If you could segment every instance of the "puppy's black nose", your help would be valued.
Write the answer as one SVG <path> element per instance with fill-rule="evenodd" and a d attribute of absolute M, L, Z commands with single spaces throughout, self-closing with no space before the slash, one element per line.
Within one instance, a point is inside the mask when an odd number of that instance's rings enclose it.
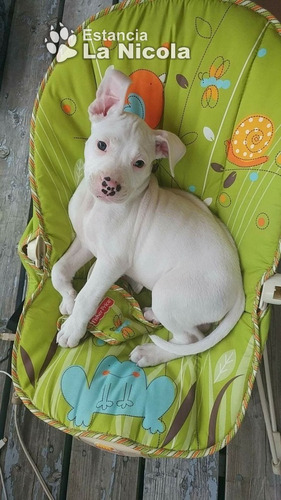
<path fill-rule="evenodd" d="M 112 178 L 108 177 L 109 176 L 103 178 L 102 185 L 103 189 L 101 189 L 102 193 L 112 197 L 113 196 L 122 189 L 121 184 L 119 184 L 115 181 L 110 179 Z"/>

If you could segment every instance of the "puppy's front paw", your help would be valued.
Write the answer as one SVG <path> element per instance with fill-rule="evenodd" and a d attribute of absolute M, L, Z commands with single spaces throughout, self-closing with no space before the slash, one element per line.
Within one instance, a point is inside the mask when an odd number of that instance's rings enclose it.
<path fill-rule="evenodd" d="M 155 345 L 155 344 L 149 343 L 147 344 L 139 345 L 132 351 L 130 355 L 130 359 L 140 367 L 145 367 L 154 366 L 162 363 L 168 361 L 167 356 L 169 359 L 169 353 L 167 353 Z"/>
<path fill-rule="evenodd" d="M 57 343 L 62 347 L 66 347 L 71 348 L 77 346 L 80 340 L 84 335 L 85 331 L 84 327 L 79 326 L 73 319 L 71 315 L 62 325 L 60 330 L 57 335 Z"/>
<path fill-rule="evenodd" d="M 71 293 L 68 293 L 63 296 L 63 299 L 59 307 L 59 309 L 62 315 L 70 315 L 72 312 L 74 307 L 75 301 L 75 299 L 77 295 L 77 294 L 74 289 Z"/>

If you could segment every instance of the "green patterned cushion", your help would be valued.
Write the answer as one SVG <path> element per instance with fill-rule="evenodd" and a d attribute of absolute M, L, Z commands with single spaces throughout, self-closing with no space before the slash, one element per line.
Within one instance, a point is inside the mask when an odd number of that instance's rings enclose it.
<path fill-rule="evenodd" d="M 246 409 L 268 331 L 269 310 L 259 311 L 259 297 L 262 284 L 275 271 L 279 258 L 281 206 L 281 123 L 279 86 L 273 83 L 281 81 L 281 27 L 275 19 L 250 2 L 246 9 L 230 1 L 211 0 L 147 0 L 117 5 L 88 20 L 78 31 L 71 58 L 51 64 L 35 103 L 31 126 L 30 179 L 34 205 L 33 216 L 20 242 L 19 253 L 28 275 L 28 288 L 23 314 L 20 320 L 14 349 L 13 374 L 16 389 L 26 405 L 39 417 L 58 428 L 107 449 L 144 456 L 186 457 L 203 456 L 224 446 L 237 431 Z M 141 369 L 129 360 L 129 354 L 138 343 L 149 341 L 148 333 L 154 328 L 143 319 L 140 309 L 148 299 L 146 294 L 133 298 L 118 285 L 109 291 L 93 321 L 95 335 L 89 335 L 74 349 L 61 349 L 55 342 L 59 312 L 60 295 L 52 288 L 50 273 L 53 265 L 67 249 L 73 238 L 73 232 L 67 213 L 68 202 L 77 185 L 77 162 L 82 159 L 85 141 L 91 131 L 87 111 L 106 68 L 112 64 L 132 78 L 125 109 L 139 114 L 153 127 L 167 129 L 179 135 L 187 147 L 186 157 L 176 166 L 174 180 L 170 174 L 166 160 L 159 162 L 157 175 L 161 185 L 181 188 L 200 197 L 227 225 L 235 240 L 240 254 L 246 297 L 245 312 L 232 332 L 209 352 L 176 360 L 151 368 Z M 47 249 L 41 270 L 26 256 L 26 245 L 40 234 Z M 136 37 L 122 59 L 122 41 L 112 40 L 112 33 L 129 31 Z M 90 266 L 85 266 L 74 279 L 78 291 L 84 284 Z M 159 334 L 168 339 L 170 333 L 160 327 Z M 105 40 L 96 40 L 103 30 L 107 32 Z M 135 50 L 134 58 L 130 58 L 130 50 Z"/>

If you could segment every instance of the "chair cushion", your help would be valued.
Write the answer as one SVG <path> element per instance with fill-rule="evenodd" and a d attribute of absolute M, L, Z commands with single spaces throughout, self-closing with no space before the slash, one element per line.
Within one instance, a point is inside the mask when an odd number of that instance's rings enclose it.
<path fill-rule="evenodd" d="M 279 86 L 274 83 L 281 80 L 280 58 L 281 54 L 280 23 L 250 1 L 251 9 L 241 7 L 238 2 L 214 0 L 149 0 L 128 2 L 107 9 L 84 23 L 76 32 L 77 39 L 71 57 L 51 65 L 41 85 L 35 104 L 31 125 L 30 178 L 34 207 L 33 216 L 20 242 L 19 253 L 28 275 L 27 294 L 14 348 L 13 373 L 15 387 L 28 408 L 47 423 L 101 447 L 122 453 L 154 457 L 196 457 L 215 452 L 227 444 L 237 431 L 246 410 L 268 332 L 269 310 L 259 311 L 259 297 L 262 283 L 274 273 L 280 257 L 279 246 L 281 210 L 281 123 Z M 179 135 L 187 147 L 187 154 L 176 167 L 174 180 L 170 174 L 166 160 L 159 161 L 157 175 L 161 185 L 180 188 L 200 197 L 228 227 L 236 242 L 241 260 L 246 298 L 245 312 L 232 332 L 210 351 L 194 356 L 185 357 L 151 368 L 139 368 L 129 360 L 129 354 L 138 343 L 149 341 L 148 332 L 154 327 L 146 323 L 139 309 L 147 300 L 147 295 L 133 298 L 117 285 L 104 297 L 101 319 L 97 317 L 95 335 L 89 335 L 74 349 L 62 349 L 55 343 L 60 297 L 51 284 L 50 273 L 53 265 L 67 249 L 74 236 L 67 212 L 68 202 L 77 186 L 84 145 L 90 131 L 87 109 L 106 69 L 111 64 L 133 78 L 124 110 L 136 112 L 152 126 L 169 130 Z M 39 235 L 44 239 L 46 250 L 42 269 L 37 268 L 26 254 L 26 245 Z M 83 286 L 90 264 L 78 272 L 73 283 L 78 290 Z M 167 340 L 170 333 L 161 327 L 159 333 Z M 120 332 L 127 340 L 118 343 Z M 128 313 L 128 301 L 135 301 Z M 113 344 L 107 342 L 112 331 Z M 129 33 L 130 41 L 121 39 Z"/>

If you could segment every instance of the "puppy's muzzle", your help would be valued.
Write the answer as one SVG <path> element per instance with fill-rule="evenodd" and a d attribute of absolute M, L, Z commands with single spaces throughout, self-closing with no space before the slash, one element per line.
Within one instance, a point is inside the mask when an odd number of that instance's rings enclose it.
<path fill-rule="evenodd" d="M 112 197 L 116 195 L 116 193 L 120 192 L 122 188 L 121 184 L 117 181 L 113 180 L 110 176 L 107 176 L 102 179 L 101 186 L 101 192 L 104 196 L 108 197 Z"/>
<path fill-rule="evenodd" d="M 89 187 L 94 196 L 105 201 L 111 202 L 121 202 L 125 195 L 126 198 L 126 189 L 124 188 L 124 184 L 120 176 L 108 173 L 103 173 L 98 175 L 91 175 L 89 179 Z"/>

